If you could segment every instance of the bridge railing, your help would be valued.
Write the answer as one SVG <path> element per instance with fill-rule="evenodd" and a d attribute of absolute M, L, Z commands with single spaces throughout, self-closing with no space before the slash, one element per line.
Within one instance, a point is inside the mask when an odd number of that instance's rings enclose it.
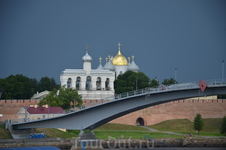
<path fill-rule="evenodd" d="M 142 89 L 140 89 L 123 93 L 119 94 L 117 94 L 114 96 L 103 98 L 105 99 L 98 100 L 98 103 L 94 103 L 94 104 L 87 107 L 85 108 L 91 107 L 98 104 L 104 103 L 115 100 L 119 100 L 119 99 L 142 94 L 147 93 L 154 93 L 165 92 L 175 90 L 181 90 L 186 89 L 199 88 L 199 85 L 200 81 L 193 81 L 195 82 L 183 83 L 176 84 L 170 85 L 161 85 L 157 87 L 149 87 Z M 67 114 L 70 113 L 83 109 L 83 107 L 82 107 L 76 109 L 74 108 L 66 110 L 59 112 L 49 114 L 41 115 L 33 117 L 21 118 L 17 121 L 20 122 L 18 123 L 31 121 L 49 118 Z M 210 80 L 205 80 L 206 85 L 209 87 L 215 87 L 222 86 L 226 86 L 226 79 L 214 79 Z"/>
<path fill-rule="evenodd" d="M 62 111 L 46 114 L 27 114 L 29 115 L 25 118 L 26 117 L 22 118 L 18 118 L 18 121 L 11 122 L 14 123 L 20 123 L 32 121 L 44 119 L 49 118 L 55 117 L 71 113 L 77 111 L 76 108 L 70 108 L 72 109 L 67 109 Z M 81 109 L 83 108 L 78 108 Z"/>
<path fill-rule="evenodd" d="M 109 99 L 113 100 L 127 97 L 132 96 L 133 96 L 145 93 L 151 93 L 164 92 L 168 91 L 177 90 L 182 89 L 180 90 L 186 89 L 199 88 L 199 85 L 200 81 L 192 81 L 194 82 L 185 83 L 181 83 L 169 85 L 161 85 L 157 87 L 148 87 L 143 89 L 139 89 L 134 91 L 131 91 L 119 94 L 116 94 L 115 97 L 110 97 L 105 99 Z M 221 86 L 226 85 L 226 79 L 213 79 L 211 80 L 206 80 L 205 82 L 208 87 Z"/>

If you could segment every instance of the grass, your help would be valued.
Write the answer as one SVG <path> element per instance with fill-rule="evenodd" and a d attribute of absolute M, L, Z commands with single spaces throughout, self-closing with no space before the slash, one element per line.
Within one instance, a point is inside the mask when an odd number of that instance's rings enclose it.
<path fill-rule="evenodd" d="M 179 132 L 189 132 L 194 131 L 193 128 L 193 123 L 187 119 L 177 119 L 173 120 L 167 120 L 154 125 L 148 126 L 149 127 L 153 128 L 160 131 L 164 131 Z"/>
<path fill-rule="evenodd" d="M 175 120 L 170 120 L 164 121 L 160 123 L 150 126 L 149 127 L 153 128 L 160 131 L 168 131 L 185 134 L 191 133 L 194 135 L 198 135 L 194 129 L 193 128 L 193 122 L 187 119 L 177 119 Z M 200 133 L 200 135 L 205 136 L 225 136 L 221 134 L 220 133 L 220 128 L 222 123 L 222 119 L 220 118 L 211 118 L 207 119 L 203 119 L 204 121 L 204 126 Z"/>
<path fill-rule="evenodd" d="M 13 139 L 13 138 L 10 133 L 9 130 L 5 129 L 5 125 L 0 125 L 0 131 L 1 135 L 0 133 L 0 139 Z"/>
<path fill-rule="evenodd" d="M 123 135 L 125 139 L 129 139 L 127 138 L 132 137 L 132 139 L 143 139 L 145 135 L 149 136 L 156 139 L 161 138 L 183 138 L 183 136 L 181 135 L 167 134 L 168 133 L 151 132 L 144 128 L 137 126 L 118 124 L 110 123 L 108 123 L 95 129 L 94 132 L 99 139 L 108 139 L 108 136 L 114 137 L 115 139 L 119 139 L 120 136 Z M 160 131 L 167 131 L 179 133 L 184 134 L 192 133 L 193 135 L 197 135 L 193 128 L 193 122 L 190 121 L 186 119 L 179 119 L 175 120 L 168 120 L 148 127 L 150 127 Z M 59 137 L 65 139 L 72 139 L 77 138 L 80 131 L 78 130 L 68 130 L 68 132 L 64 132 L 57 129 L 43 128 L 37 128 L 33 130 L 36 133 L 45 133 L 47 136 L 47 138 L 55 138 Z M 225 136 L 221 134 L 220 133 L 220 127 L 222 122 L 221 118 L 217 119 L 213 119 L 209 118 L 211 119 L 204 119 L 204 127 L 202 131 L 201 130 L 200 135 L 205 136 Z M 0 125 L 0 139 L 12 139 L 12 137 L 7 129 L 5 129 L 4 125 Z M 86 130 L 85 132 L 90 132 Z"/>
<path fill-rule="evenodd" d="M 220 133 L 221 124 L 223 123 L 223 119 L 221 118 L 210 118 L 208 119 L 204 119 L 204 127 L 202 131 L 205 132 L 216 132 Z"/>
<path fill-rule="evenodd" d="M 128 125 L 111 123 L 108 123 L 95 129 L 94 132 L 98 139 L 108 139 L 109 136 L 116 138 L 114 139 L 119 139 L 122 134 L 124 137 L 124 139 L 129 139 L 127 138 L 132 137 L 132 139 L 143 139 L 145 135 L 147 135 L 153 138 L 182 138 L 183 136 L 174 135 L 163 133 L 151 132 L 147 129 L 137 126 Z M 78 135 L 80 131 L 76 130 L 68 130 L 68 132 Z"/>
<path fill-rule="evenodd" d="M 149 130 L 138 126 L 128 125 L 120 124 L 112 123 L 108 123 L 106 124 L 105 124 L 95 129 L 95 131 L 103 130 L 107 130 L 110 131 L 108 130 L 114 131 L 112 130 L 123 131 L 149 131 Z"/>
<path fill-rule="evenodd" d="M 48 139 L 49 138 L 55 138 L 59 137 L 65 139 L 72 139 L 77 138 L 78 134 L 69 132 L 65 132 L 57 129 L 49 128 L 37 128 L 33 130 L 35 131 L 33 132 L 38 133 L 45 133 Z"/>

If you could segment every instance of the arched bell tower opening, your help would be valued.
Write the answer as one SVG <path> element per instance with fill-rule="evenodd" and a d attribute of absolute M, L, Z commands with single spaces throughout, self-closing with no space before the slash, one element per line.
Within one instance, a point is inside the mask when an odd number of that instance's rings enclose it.
<path fill-rule="evenodd" d="M 105 88 L 106 90 L 110 90 L 110 89 L 109 85 L 110 81 L 108 77 L 105 82 Z"/>
<path fill-rule="evenodd" d="M 144 119 L 140 117 L 139 117 L 136 122 L 136 125 L 139 126 L 144 126 Z"/>
<path fill-rule="evenodd" d="M 71 88 L 72 80 L 71 78 L 68 78 L 67 83 L 67 88 Z"/>
<path fill-rule="evenodd" d="M 91 81 L 91 76 L 87 76 L 86 81 L 86 90 L 91 90 L 91 86 L 92 87 L 91 83 L 92 79 Z"/>
<path fill-rule="evenodd" d="M 77 77 L 76 80 L 76 89 L 79 90 L 81 89 L 80 84 L 81 81 L 81 77 Z"/>
<path fill-rule="evenodd" d="M 96 83 L 96 90 L 101 90 L 101 79 L 102 78 L 98 77 Z"/>

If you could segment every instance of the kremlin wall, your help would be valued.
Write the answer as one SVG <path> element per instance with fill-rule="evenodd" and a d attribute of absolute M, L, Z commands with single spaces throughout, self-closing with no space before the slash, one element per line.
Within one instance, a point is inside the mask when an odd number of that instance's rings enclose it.
<path fill-rule="evenodd" d="M 197 112 L 201 114 L 203 118 L 223 118 L 223 116 L 226 116 L 226 100 L 218 99 L 206 99 L 194 99 L 178 100 L 165 103 L 154 106 L 149 107 L 126 115 L 111 121 L 110 123 L 116 123 L 132 125 L 152 125 L 166 120 L 175 119 L 190 119 L 192 122 Z M 38 104 L 39 100 L 0 100 L 0 114 L 2 114 L 0 121 L 4 121 L 10 119 L 14 121 L 18 121 L 18 116 L 17 114 L 21 108 L 26 106 Z M 87 107 L 99 104 L 106 101 L 98 100 L 83 100 L 83 106 Z"/>

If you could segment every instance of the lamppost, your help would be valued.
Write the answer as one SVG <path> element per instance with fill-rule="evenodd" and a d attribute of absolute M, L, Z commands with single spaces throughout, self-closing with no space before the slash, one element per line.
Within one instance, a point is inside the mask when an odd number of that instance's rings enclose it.
<path fill-rule="evenodd" d="M 139 77 L 136 77 L 136 92 L 137 90 L 137 78 Z"/>
<path fill-rule="evenodd" d="M 175 78 L 174 76 L 176 82 L 177 80 L 177 68 L 175 68 Z"/>
<path fill-rule="evenodd" d="M 49 103 L 48 105 L 48 119 L 49 117 Z"/>
<path fill-rule="evenodd" d="M 224 60 L 222 60 L 222 85 L 224 81 Z"/>
<path fill-rule="evenodd" d="M 27 108 L 29 107 L 24 107 L 25 113 L 25 122 L 27 122 Z"/>
<path fill-rule="evenodd" d="M 1 101 L 1 96 L 4 91 L 0 88 L 0 99 Z M 0 114 L 0 117 L 2 117 L 2 114 Z M 1 106 L 0 108 L 2 108 Z"/>
<path fill-rule="evenodd" d="M 74 110 L 72 111 L 75 111 L 75 98 L 74 101 Z"/>

